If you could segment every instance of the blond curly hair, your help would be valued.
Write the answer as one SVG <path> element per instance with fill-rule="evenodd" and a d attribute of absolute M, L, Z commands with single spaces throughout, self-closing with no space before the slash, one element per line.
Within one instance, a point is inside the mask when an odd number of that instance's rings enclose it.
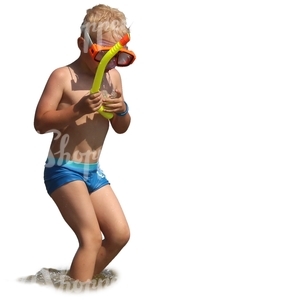
<path fill-rule="evenodd" d="M 88 32 L 93 42 L 97 42 L 103 34 L 110 32 L 115 39 L 118 40 L 122 38 L 125 34 L 129 33 L 129 28 L 127 27 L 125 14 L 118 9 L 117 8 L 113 8 L 107 5 L 99 4 L 87 10 L 83 22 L 81 26 L 81 36 L 84 36 L 85 31 Z"/>

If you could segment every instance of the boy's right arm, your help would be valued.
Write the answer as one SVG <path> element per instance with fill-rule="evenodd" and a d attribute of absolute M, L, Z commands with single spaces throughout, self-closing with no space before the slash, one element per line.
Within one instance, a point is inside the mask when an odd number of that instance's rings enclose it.
<path fill-rule="evenodd" d="M 35 130 L 39 133 L 44 133 L 63 128 L 72 122 L 80 117 L 80 112 L 75 110 L 74 105 L 69 106 L 62 110 L 56 110 L 63 96 L 64 91 L 67 77 L 65 73 L 66 72 L 64 68 L 59 68 L 52 72 L 46 84 L 39 101 L 35 113 L 34 122 L 34 126 Z"/>
<path fill-rule="evenodd" d="M 64 128 L 84 115 L 98 110 L 102 104 L 102 97 L 100 93 L 88 94 L 72 105 L 66 106 L 62 109 L 57 109 L 66 89 L 70 83 L 69 74 L 67 68 L 59 68 L 52 72 L 46 84 L 43 92 L 37 106 L 34 118 L 34 127 L 37 132 L 41 134 Z"/>

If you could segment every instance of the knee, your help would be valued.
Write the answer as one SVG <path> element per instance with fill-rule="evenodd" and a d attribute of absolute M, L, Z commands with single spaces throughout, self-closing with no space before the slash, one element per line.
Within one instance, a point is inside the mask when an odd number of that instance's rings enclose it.
<path fill-rule="evenodd" d="M 101 232 L 97 232 L 99 233 L 88 233 L 82 237 L 79 241 L 81 247 L 88 248 L 91 250 L 99 251 L 100 247 L 101 249 L 102 241 L 102 237 Z"/>
<path fill-rule="evenodd" d="M 128 242 L 130 238 L 130 231 L 128 227 L 125 227 L 121 228 L 117 231 L 113 233 L 109 238 L 108 236 L 108 240 L 113 247 L 115 248 L 122 249 Z"/>
<path fill-rule="evenodd" d="M 127 244 L 130 238 L 130 231 L 128 227 L 127 228 L 121 231 L 118 238 L 118 244 L 123 247 L 124 246 Z"/>

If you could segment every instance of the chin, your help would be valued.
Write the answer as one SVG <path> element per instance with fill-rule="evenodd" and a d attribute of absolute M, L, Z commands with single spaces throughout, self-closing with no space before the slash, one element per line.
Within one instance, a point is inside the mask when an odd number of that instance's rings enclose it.
<path fill-rule="evenodd" d="M 107 72 L 115 68 L 114 65 L 113 67 L 109 67 L 105 68 L 105 72 Z"/>

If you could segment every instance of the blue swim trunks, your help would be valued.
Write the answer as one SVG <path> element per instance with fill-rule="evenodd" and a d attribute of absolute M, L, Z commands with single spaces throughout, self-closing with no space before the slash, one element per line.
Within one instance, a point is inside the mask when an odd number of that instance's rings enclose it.
<path fill-rule="evenodd" d="M 53 158 L 50 159 L 48 158 L 45 164 L 44 173 L 44 181 L 47 191 L 49 195 L 58 188 L 70 182 L 78 180 L 85 182 L 85 183 L 90 194 L 100 188 L 106 185 L 110 184 L 105 175 L 101 169 L 98 163 L 87 164 L 74 161 L 69 161 Z"/>

